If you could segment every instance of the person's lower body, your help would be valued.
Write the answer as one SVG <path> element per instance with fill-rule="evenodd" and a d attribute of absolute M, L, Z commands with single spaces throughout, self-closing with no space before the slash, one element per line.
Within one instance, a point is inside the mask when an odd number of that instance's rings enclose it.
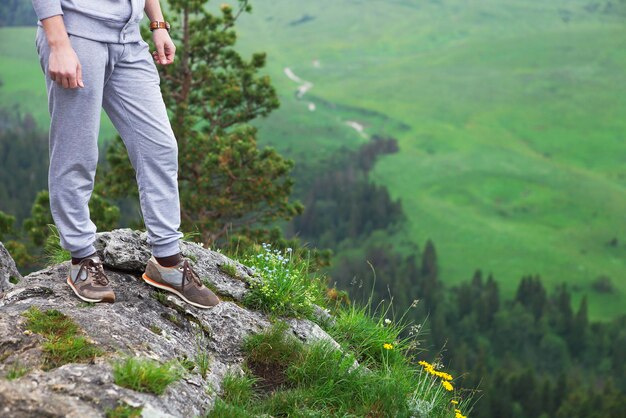
<path fill-rule="evenodd" d="M 105 110 L 124 142 L 136 173 L 141 209 L 152 254 L 166 265 L 175 265 L 180 259 L 180 206 L 178 184 L 178 147 L 161 94 L 159 74 L 145 41 L 124 44 L 104 43 L 69 34 L 70 40 L 81 64 L 84 88 L 66 89 L 50 79 L 48 71 L 49 46 L 43 29 L 38 27 L 35 41 L 42 71 L 45 75 L 51 121 L 49 139 L 49 151 L 50 161 L 48 183 L 51 214 L 59 232 L 61 247 L 69 251 L 75 264 L 84 259 L 95 255 L 95 241 L 96 225 L 91 221 L 88 204 L 93 190 L 98 158 L 98 140 L 101 110 Z"/>

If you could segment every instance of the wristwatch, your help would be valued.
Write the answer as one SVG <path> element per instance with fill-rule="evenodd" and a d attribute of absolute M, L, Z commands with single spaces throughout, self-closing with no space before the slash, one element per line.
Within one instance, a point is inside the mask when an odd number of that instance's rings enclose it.
<path fill-rule="evenodd" d="M 170 25 L 169 22 L 165 21 L 151 21 L 150 24 L 149 29 L 150 27 L 150 31 L 155 31 L 153 30 L 163 28 L 166 29 L 169 33 L 170 29 Z"/>

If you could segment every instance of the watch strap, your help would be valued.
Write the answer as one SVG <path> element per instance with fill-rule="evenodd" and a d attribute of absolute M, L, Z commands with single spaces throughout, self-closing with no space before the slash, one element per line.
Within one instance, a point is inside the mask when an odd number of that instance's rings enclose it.
<path fill-rule="evenodd" d="M 170 26 L 169 22 L 165 21 L 151 21 L 150 24 L 150 30 L 153 31 L 156 29 L 166 29 L 169 33 L 170 27 Z"/>

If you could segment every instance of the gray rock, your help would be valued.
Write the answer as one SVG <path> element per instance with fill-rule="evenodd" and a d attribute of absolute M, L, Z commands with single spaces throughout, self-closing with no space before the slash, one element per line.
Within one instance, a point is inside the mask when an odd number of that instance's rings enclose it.
<path fill-rule="evenodd" d="M 190 417 L 202 415 L 211 408 L 220 392 L 223 378 L 228 370 L 240 370 L 243 359 L 241 345 L 246 336 L 262 331 L 271 325 L 266 314 L 241 307 L 239 303 L 247 291 L 247 282 L 257 280 L 246 267 L 217 252 L 204 249 L 198 244 L 181 242 L 181 250 L 194 261 L 195 268 L 223 299 L 216 307 L 204 310 L 190 306 L 174 295 L 160 293 L 139 278 L 151 253 L 143 232 L 121 229 L 98 234 L 97 248 L 105 264 L 105 270 L 116 293 L 116 303 L 86 305 L 76 297 L 64 280 L 68 273 L 69 261 L 42 269 L 23 278 L 19 283 L 0 295 L 0 415 L 13 417 L 70 416 L 82 417 L 103 416 L 106 410 L 122 403 L 132 406 L 142 406 L 145 417 Z M 105 351 L 105 356 L 96 358 L 93 364 L 69 364 L 47 371 L 41 370 L 43 336 L 25 331 L 23 312 L 31 306 L 47 309 L 56 309 L 75 319 L 89 339 Z M 194 361 L 198 353 L 209 353 L 211 366 L 205 379 L 196 368 L 185 374 L 184 378 L 169 386 L 163 396 L 137 392 L 115 385 L 112 372 L 112 362 L 130 355 L 153 358 L 157 360 L 186 359 Z M 337 343 L 316 324 L 308 320 L 289 319 L 292 333 L 307 342 L 326 339 L 338 347 Z M 28 374 L 10 382 L 2 379 L 16 362 L 28 369 Z M 219 267 L 226 263 L 234 264 L 237 277 L 231 277 Z"/>
<path fill-rule="evenodd" d="M 94 245 L 99 253 L 104 265 L 113 268 L 131 272 L 141 273 L 151 255 L 150 247 L 147 242 L 147 232 L 135 231 L 128 228 L 123 228 L 110 231 L 97 233 Z"/>
<path fill-rule="evenodd" d="M 8 251 L 0 241 L 0 294 L 5 291 L 11 288 L 14 285 L 9 281 L 12 277 L 18 280 L 22 279 L 21 275 L 17 269 L 14 261 Z"/>

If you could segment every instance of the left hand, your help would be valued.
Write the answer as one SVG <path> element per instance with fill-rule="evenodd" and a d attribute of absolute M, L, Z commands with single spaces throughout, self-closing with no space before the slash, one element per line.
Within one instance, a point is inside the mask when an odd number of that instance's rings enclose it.
<path fill-rule="evenodd" d="M 175 53 L 176 48 L 169 35 L 169 32 L 165 29 L 160 28 L 153 31 L 153 39 L 156 49 L 157 50 L 152 52 L 153 57 L 157 63 L 164 65 L 170 64 L 174 61 Z"/>

